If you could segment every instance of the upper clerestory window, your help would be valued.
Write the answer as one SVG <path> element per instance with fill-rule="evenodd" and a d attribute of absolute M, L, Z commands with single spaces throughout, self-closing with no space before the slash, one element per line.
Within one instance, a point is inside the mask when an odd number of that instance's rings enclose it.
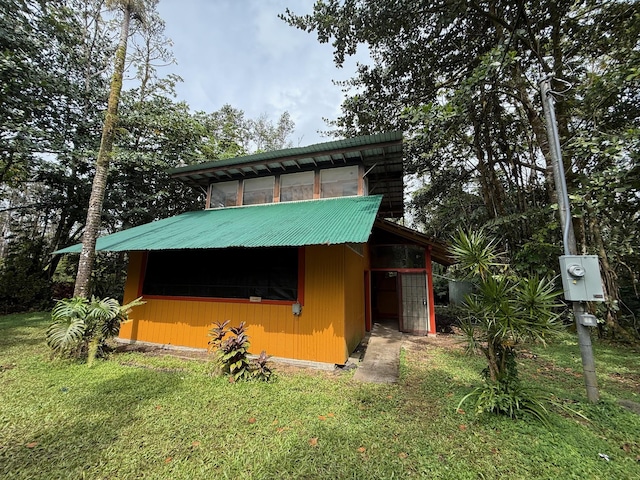
<path fill-rule="evenodd" d="M 284 174 L 280 176 L 280 201 L 284 202 L 302 200 L 313 199 L 314 185 L 314 171 L 304 172 L 288 174 Z"/>
<path fill-rule="evenodd" d="M 356 165 L 353 166 L 341 167 L 323 170 L 320 171 L 320 194 L 321 198 L 339 197 L 346 196 L 353 196 L 358 194 L 358 173 L 359 167 Z"/>

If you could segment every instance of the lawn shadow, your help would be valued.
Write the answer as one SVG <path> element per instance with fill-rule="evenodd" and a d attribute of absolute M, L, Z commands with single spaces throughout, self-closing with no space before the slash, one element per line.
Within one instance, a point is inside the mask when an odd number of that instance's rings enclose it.
<path fill-rule="evenodd" d="M 18 346 L 22 347 L 27 346 L 31 346 L 45 343 L 45 338 L 46 328 L 49 319 L 48 314 L 17 314 L 0 317 L 0 352 L 4 351 L 5 349 Z M 37 334 L 41 332 L 41 335 Z"/>
<path fill-rule="evenodd" d="M 44 470 L 62 478 L 79 478 L 85 475 L 89 478 L 102 477 L 104 468 L 108 465 L 110 471 L 117 470 L 117 466 L 108 464 L 119 459 L 109 457 L 109 447 L 120 439 L 129 426 L 144 417 L 144 404 L 156 405 L 163 396 L 180 388 L 180 376 L 138 369 L 133 369 L 117 377 L 97 382 L 73 402 L 78 406 L 74 416 L 53 426 L 44 426 L 25 442 L 25 438 L 4 438 L 0 450 L 0 476 L 24 478 L 39 478 Z M 74 394 L 63 389 L 55 389 L 61 395 Z"/>

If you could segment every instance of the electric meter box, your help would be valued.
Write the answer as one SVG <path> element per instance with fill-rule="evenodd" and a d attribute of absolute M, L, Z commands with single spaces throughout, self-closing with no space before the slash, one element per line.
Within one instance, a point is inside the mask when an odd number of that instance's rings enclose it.
<path fill-rule="evenodd" d="M 569 301 L 605 301 L 599 266 L 599 260 L 597 255 L 565 255 L 559 257 L 564 294 L 565 299 Z"/>

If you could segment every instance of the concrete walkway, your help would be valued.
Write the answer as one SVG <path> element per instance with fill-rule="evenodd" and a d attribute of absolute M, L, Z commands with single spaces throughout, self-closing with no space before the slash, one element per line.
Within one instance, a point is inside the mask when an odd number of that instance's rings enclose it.
<path fill-rule="evenodd" d="M 399 369 L 399 358 L 403 335 L 395 327 L 377 323 L 373 326 L 366 349 L 364 358 L 360 363 L 354 375 L 353 379 L 357 381 L 376 383 L 395 383 L 398 381 Z"/>

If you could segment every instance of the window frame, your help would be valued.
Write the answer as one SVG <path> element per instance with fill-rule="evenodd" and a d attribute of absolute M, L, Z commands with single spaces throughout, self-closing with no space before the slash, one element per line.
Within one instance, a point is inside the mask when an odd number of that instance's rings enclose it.
<path fill-rule="evenodd" d="M 306 249 L 304 246 L 292 247 L 297 249 L 297 253 L 298 257 L 297 262 L 297 298 L 294 300 L 279 300 L 261 299 L 258 301 L 252 300 L 251 297 L 247 298 L 227 297 L 210 297 L 190 296 L 144 294 L 143 289 L 146 276 L 149 257 L 149 251 L 145 251 L 140 271 L 138 286 L 138 297 L 143 297 L 144 299 L 157 300 L 191 301 L 204 302 L 227 303 L 254 304 L 279 305 L 292 305 L 298 303 L 304 306 L 305 296 L 305 279 L 306 269 L 305 265 Z"/>

